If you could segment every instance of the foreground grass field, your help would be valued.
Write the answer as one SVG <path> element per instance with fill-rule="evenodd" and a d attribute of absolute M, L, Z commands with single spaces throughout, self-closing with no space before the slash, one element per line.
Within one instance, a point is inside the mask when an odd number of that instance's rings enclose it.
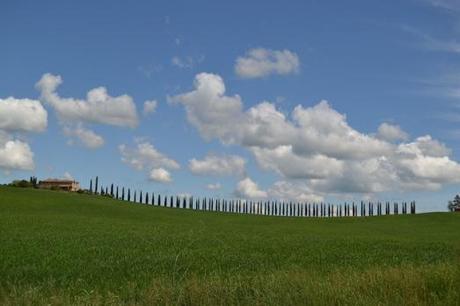
<path fill-rule="evenodd" d="M 37 190 L 0 187 L 0 305 L 35 304 L 177 304 L 210 305 L 234 304 L 247 305 L 403 305 L 460 305 L 460 214 L 437 213 L 431 214 L 363 218 L 317 219 L 268 217 L 201 212 L 154 207 L 117 201 L 102 197 Z"/>

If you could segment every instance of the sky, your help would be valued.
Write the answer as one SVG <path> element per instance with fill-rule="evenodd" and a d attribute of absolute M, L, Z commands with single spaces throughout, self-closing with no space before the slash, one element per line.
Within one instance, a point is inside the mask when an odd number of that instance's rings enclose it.
<path fill-rule="evenodd" d="M 444 211 L 448 200 L 460 191 L 460 4 L 457 0 L 337 1 L 99 1 L 7 1 L 0 5 L 0 183 L 34 175 L 40 178 L 72 177 L 88 188 L 90 179 L 98 176 L 102 184 L 112 183 L 141 190 L 171 194 L 215 197 L 339 203 L 355 201 L 417 201 L 419 211 Z"/>

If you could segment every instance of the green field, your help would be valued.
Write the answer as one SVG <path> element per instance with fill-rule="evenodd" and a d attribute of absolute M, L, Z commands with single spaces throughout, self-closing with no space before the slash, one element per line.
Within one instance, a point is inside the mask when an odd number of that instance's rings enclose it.
<path fill-rule="evenodd" d="M 0 187 L 0 305 L 35 304 L 146 304 L 220 305 L 224 304 L 263 305 L 460 305 L 460 214 L 448 213 L 331 219 L 287 218 L 228 214 L 155 207 L 118 201 L 102 197 L 40 190 Z"/>

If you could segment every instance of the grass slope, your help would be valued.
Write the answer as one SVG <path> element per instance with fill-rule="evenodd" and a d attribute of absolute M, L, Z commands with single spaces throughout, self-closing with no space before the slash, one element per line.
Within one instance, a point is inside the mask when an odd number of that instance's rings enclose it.
<path fill-rule="evenodd" d="M 307 304 L 324 305 L 460 305 L 460 214 L 439 213 L 416 215 L 329 219 L 287 218 L 226 214 L 154 207 L 118 201 L 102 197 L 38 190 L 0 187 L 0 304 L 183 304 L 210 305 L 233 304 L 254 305 L 258 304 L 289 305 Z"/>

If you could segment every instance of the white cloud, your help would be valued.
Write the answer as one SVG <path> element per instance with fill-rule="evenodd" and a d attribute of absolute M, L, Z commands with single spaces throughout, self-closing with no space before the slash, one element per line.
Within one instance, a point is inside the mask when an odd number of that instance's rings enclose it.
<path fill-rule="evenodd" d="M 28 144 L 22 141 L 18 140 L 11 139 L 7 134 L 0 131 L 0 168 L 7 170 L 12 170 L 16 169 L 21 170 L 33 170 L 35 167 L 33 159 L 34 155 L 30 148 Z"/>
<path fill-rule="evenodd" d="M 191 69 L 195 67 L 197 65 L 203 62 L 205 58 L 203 55 L 199 56 L 200 57 L 195 58 L 191 56 L 182 57 L 176 56 L 174 56 L 171 60 L 172 65 L 182 69 Z"/>
<path fill-rule="evenodd" d="M 268 170 L 272 170 L 284 177 L 297 179 L 301 178 L 306 179 L 320 179 L 343 174 L 344 163 L 343 161 L 320 154 L 305 156 L 295 154 L 292 150 L 292 146 L 281 145 L 273 149 L 268 148 L 252 147 L 250 150 L 254 155 L 259 166 L 263 169 Z"/>
<path fill-rule="evenodd" d="M 149 176 L 149 179 L 157 182 L 164 183 L 168 183 L 172 182 L 171 174 L 165 169 L 163 168 L 154 168 L 156 169 L 152 169 Z"/>
<path fill-rule="evenodd" d="M 391 149 L 391 145 L 385 142 L 359 132 L 350 127 L 346 121 L 346 116 L 339 113 L 330 106 L 327 101 L 323 101 L 314 106 L 306 108 L 300 105 L 296 107 L 293 112 L 293 119 L 298 127 L 296 130 L 297 136 L 293 144 L 293 151 L 301 155 L 318 154 L 322 154 L 331 157 L 342 159 L 360 159 L 380 156 L 389 153 Z"/>
<path fill-rule="evenodd" d="M 457 0 L 422 0 L 425 2 L 430 4 L 435 7 L 445 9 L 452 11 L 460 11 L 460 2 Z"/>
<path fill-rule="evenodd" d="M 4 99 L 0 99 L 0 129 L 7 131 L 41 132 L 45 130 L 47 126 L 47 113 L 39 101 L 28 99 L 18 99 L 11 97 Z"/>
<path fill-rule="evenodd" d="M 101 87 L 95 88 L 89 91 L 85 100 L 72 98 L 61 98 L 56 91 L 59 86 L 63 82 L 60 76 L 47 73 L 37 82 L 36 87 L 41 93 L 41 100 L 53 107 L 61 121 L 67 123 L 71 122 L 78 123 L 86 122 L 104 124 L 123 127 L 136 127 L 138 123 L 138 118 L 135 105 L 132 98 L 128 95 L 124 95 L 113 97 L 108 94 L 105 87 Z"/>
<path fill-rule="evenodd" d="M 196 89 L 186 94 L 176 96 L 168 99 L 174 103 L 180 103 L 184 105 L 187 115 L 188 121 L 199 130 L 200 134 L 207 140 L 214 138 L 218 138 L 227 143 L 235 142 L 235 129 L 241 120 L 242 110 L 242 103 L 239 96 L 225 96 L 225 86 L 221 77 L 215 74 L 201 73 L 195 77 L 194 85 Z"/>
<path fill-rule="evenodd" d="M 236 188 L 235 193 L 238 197 L 245 198 L 255 199 L 262 198 L 266 198 L 267 196 L 267 192 L 259 189 L 258 185 L 248 177 L 238 182 Z"/>
<path fill-rule="evenodd" d="M 409 135 L 400 128 L 401 127 L 397 125 L 393 125 L 386 123 L 382 123 L 378 128 L 378 130 L 377 137 L 384 140 L 391 142 L 394 142 L 402 140 L 404 141 L 409 139 Z"/>
<path fill-rule="evenodd" d="M 218 139 L 225 144 L 241 145 L 251 152 L 262 169 L 273 171 L 282 177 L 283 181 L 294 185 L 290 193 L 306 199 L 309 194 L 313 199 L 328 194 L 340 195 L 357 193 L 366 195 L 387 191 L 401 191 L 427 189 L 434 190 L 446 185 L 460 182 L 459 164 L 450 158 L 450 150 L 443 144 L 427 136 L 420 137 L 412 142 L 407 142 L 407 134 L 395 125 L 381 125 L 377 135 L 367 134 L 357 131 L 348 124 L 346 116 L 333 109 L 325 100 L 311 107 L 296 106 L 289 117 L 277 110 L 274 104 L 264 101 L 244 111 L 242 99 L 237 95 L 225 96 L 225 85 L 221 77 L 213 74 L 201 73 L 195 77 L 195 90 L 170 98 L 170 101 L 183 104 L 186 110 L 188 120 L 206 140 Z M 244 190 L 252 181 L 246 180 L 238 186 L 242 194 L 247 194 Z M 274 186 L 272 192 L 280 194 L 280 190 Z M 397 140 L 403 141 L 398 144 L 392 143 Z"/>
<path fill-rule="evenodd" d="M 22 140 L 12 138 L 12 133 L 21 132 L 43 132 L 47 127 L 47 113 L 40 102 L 36 100 L 26 99 L 17 99 L 13 97 L 9 97 L 5 99 L 0 99 L 0 168 L 6 171 L 16 170 L 33 170 L 35 166 L 33 159 L 34 155 L 28 143 Z"/>
<path fill-rule="evenodd" d="M 220 187 L 222 187 L 220 183 L 210 183 L 212 184 L 208 184 L 206 187 L 207 189 L 212 190 L 218 190 L 222 188 Z"/>
<path fill-rule="evenodd" d="M 74 180 L 73 176 L 68 172 L 66 171 L 63 176 L 64 179 L 70 180 Z"/>
<path fill-rule="evenodd" d="M 267 76 L 273 74 L 285 75 L 299 72 L 300 61 L 299 61 L 298 55 L 288 50 L 280 50 L 282 51 L 260 48 L 259 48 L 249 50 L 245 56 L 236 58 L 235 71 L 237 75 L 243 78 L 258 78 Z"/>
<path fill-rule="evenodd" d="M 310 188 L 309 186 L 304 183 L 299 182 L 279 181 L 274 183 L 272 187 L 268 191 L 269 195 L 271 198 L 283 201 L 289 201 L 314 202 L 320 202 L 324 199 L 323 196 L 315 194 Z"/>
<path fill-rule="evenodd" d="M 408 26 L 402 26 L 402 30 L 420 39 L 420 46 L 428 50 L 434 51 L 438 51 L 452 53 L 460 53 L 460 43 L 456 40 L 442 40 L 435 37 L 429 34 L 412 27 Z M 459 6 L 459 12 L 460 10 L 460 4 Z"/>
<path fill-rule="evenodd" d="M 178 163 L 174 160 L 159 152 L 153 145 L 148 142 L 138 142 L 135 148 L 130 148 L 123 144 L 118 147 L 122 157 L 122 161 L 137 170 L 143 170 L 146 168 L 158 168 L 179 169 L 180 167 Z"/>
<path fill-rule="evenodd" d="M 144 102 L 143 113 L 145 115 L 151 114 L 155 112 L 157 107 L 158 102 L 155 100 L 148 100 Z"/>
<path fill-rule="evenodd" d="M 220 156 L 216 155 L 207 155 L 203 160 L 191 159 L 189 162 L 189 168 L 192 173 L 198 175 L 232 176 L 230 175 L 242 176 L 245 172 L 245 166 L 246 162 L 244 158 L 236 155 L 224 155 Z"/>
<path fill-rule="evenodd" d="M 69 137 L 73 137 L 77 138 L 80 143 L 84 146 L 91 149 L 96 149 L 104 145 L 104 141 L 103 137 L 97 134 L 93 131 L 89 129 L 85 128 L 80 124 L 75 127 L 71 127 L 65 126 L 63 130 L 64 134 Z"/>

